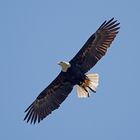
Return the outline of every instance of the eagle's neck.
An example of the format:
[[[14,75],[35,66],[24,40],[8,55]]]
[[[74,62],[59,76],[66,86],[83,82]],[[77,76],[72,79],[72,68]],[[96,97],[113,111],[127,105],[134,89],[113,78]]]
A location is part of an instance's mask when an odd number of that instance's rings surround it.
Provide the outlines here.
[[[61,67],[63,72],[67,72],[68,68],[72,67],[70,66],[72,65],[68,62],[62,61],[58,63]]]

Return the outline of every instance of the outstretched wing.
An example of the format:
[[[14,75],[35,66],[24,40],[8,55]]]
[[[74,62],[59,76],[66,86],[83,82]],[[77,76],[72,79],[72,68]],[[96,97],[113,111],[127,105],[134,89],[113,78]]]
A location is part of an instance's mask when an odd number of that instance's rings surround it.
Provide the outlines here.
[[[105,55],[107,51],[107,48],[110,47],[110,46],[112,42],[116,36],[120,27],[117,26],[121,23],[117,23],[117,20],[113,20],[115,19],[113,17],[112,19],[107,22],[106,20],[98,29],[87,41],[81,49],[76,55],[70,62],[73,66],[78,68],[84,73],[85,73],[89,70]]]
[[[73,85],[65,80],[65,77],[62,72],[57,76],[57,77],[47,88],[42,91],[36,99],[36,100],[24,111],[28,113],[26,115],[24,119],[25,120],[27,120],[27,122],[34,123],[34,125],[37,121],[38,123],[51,113],[51,112],[59,107],[61,103],[65,100],[68,95],[72,90],[73,89]]]

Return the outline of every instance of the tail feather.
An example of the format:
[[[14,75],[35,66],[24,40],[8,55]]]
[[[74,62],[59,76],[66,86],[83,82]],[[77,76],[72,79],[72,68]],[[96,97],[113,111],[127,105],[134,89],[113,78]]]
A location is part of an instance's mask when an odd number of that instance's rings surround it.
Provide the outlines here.
[[[79,98],[85,98],[89,96],[89,93],[84,90],[81,86],[77,85],[76,84],[77,88],[76,86],[77,92],[77,94]]]
[[[77,94],[79,98],[85,98],[90,96],[90,90],[94,92],[96,92],[97,87],[99,84],[99,75],[97,74],[86,74],[87,78],[82,84],[83,85],[78,86],[80,85],[77,85]]]

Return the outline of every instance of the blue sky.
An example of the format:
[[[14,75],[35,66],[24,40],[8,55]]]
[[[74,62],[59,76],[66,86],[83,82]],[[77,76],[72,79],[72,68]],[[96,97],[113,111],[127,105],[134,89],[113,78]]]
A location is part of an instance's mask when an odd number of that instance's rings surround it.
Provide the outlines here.
[[[115,1],[109,0],[104,1],[99,0],[97,1],[89,0],[77,1],[73,0],[69,1],[63,0],[56,1],[52,0],[39,0],[41,1],[33,0],[0,0],[0,7],[0,65],[1,66],[0,73],[0,108],[1,112],[0,119],[0,139],[11,140],[9,139],[19,140],[32,139],[36,140],[41,139],[49,139],[54,140],[58,139],[65,140],[78,139],[83,140],[87,139],[106,140],[125,140],[140,139],[140,95],[139,84],[140,60],[139,55],[140,49],[139,45],[140,19],[140,7],[139,9],[140,2],[137,0],[124,1],[120,0]],[[55,111],[38,125],[30,125],[23,121],[25,109],[36,97],[57,75],[60,71],[60,68],[57,64],[58,61],[64,60],[69,61],[77,52],[92,33],[96,31],[96,30],[104,20],[114,17],[121,23],[121,27],[120,31],[107,54],[90,72],[95,72],[100,74],[100,85],[97,91],[97,94],[93,94],[89,99],[78,99],[76,95],[76,90],[74,89],[58,110]]]

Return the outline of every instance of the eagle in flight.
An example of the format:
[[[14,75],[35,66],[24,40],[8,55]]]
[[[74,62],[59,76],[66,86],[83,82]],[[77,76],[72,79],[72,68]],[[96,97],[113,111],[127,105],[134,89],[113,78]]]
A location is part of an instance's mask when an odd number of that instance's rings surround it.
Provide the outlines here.
[[[99,74],[87,74],[88,71],[105,55],[112,42],[116,36],[120,27],[119,28],[119,23],[113,18],[108,21],[104,21],[100,27],[99,27],[95,33],[94,32],[80,50],[69,62],[63,61],[62,61],[58,63],[62,68],[61,72],[58,75],[46,88],[42,91],[31,105],[25,110],[26,114],[25,118],[23,119],[29,122],[35,124],[37,121],[38,123],[42,120],[49,115],[53,111],[59,107],[60,105],[66,98],[70,93],[75,85],[76,85],[77,93],[78,97],[83,98],[89,97],[90,95],[90,91],[95,92],[98,85],[99,78]]]

